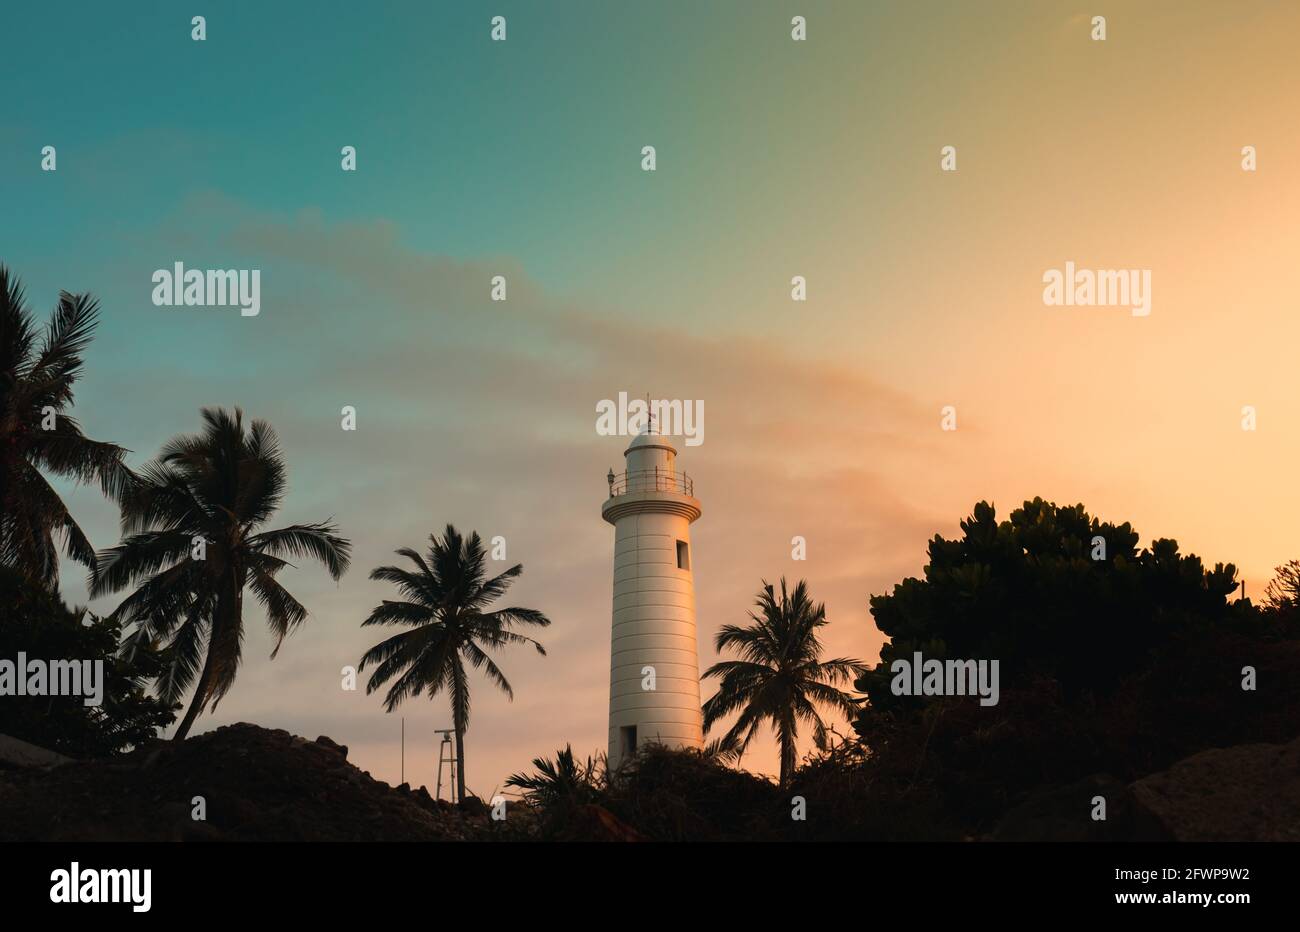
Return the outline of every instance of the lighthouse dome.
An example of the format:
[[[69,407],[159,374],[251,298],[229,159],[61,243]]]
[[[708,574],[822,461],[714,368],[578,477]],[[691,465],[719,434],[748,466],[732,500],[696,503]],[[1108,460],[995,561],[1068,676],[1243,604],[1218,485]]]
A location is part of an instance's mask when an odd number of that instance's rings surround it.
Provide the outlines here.
[[[676,454],[677,450],[666,436],[656,433],[649,433],[643,431],[634,437],[625,452],[625,456],[634,451],[648,448],[666,450],[670,456]]]

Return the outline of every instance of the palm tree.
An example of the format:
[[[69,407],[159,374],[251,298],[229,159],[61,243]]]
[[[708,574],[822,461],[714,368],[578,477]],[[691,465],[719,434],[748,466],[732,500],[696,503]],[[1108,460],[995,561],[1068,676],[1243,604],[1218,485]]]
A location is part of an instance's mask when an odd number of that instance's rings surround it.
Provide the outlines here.
[[[505,786],[522,789],[530,800],[546,812],[570,814],[575,807],[597,801],[603,781],[601,774],[601,760],[588,756],[584,762],[575,757],[570,744],[565,749],[557,752],[556,761],[540,757],[531,761],[538,772],[531,775],[516,772],[506,779]]]
[[[465,662],[480,670],[513,700],[513,690],[505,676],[486,652],[510,644],[532,644],[541,655],[546,655],[542,644],[511,629],[517,625],[546,627],[551,621],[536,609],[513,607],[488,610],[488,606],[505,593],[512,581],[523,573],[519,563],[499,575],[487,579],[484,548],[476,531],[467,540],[449,523],[442,539],[432,534],[426,556],[406,547],[395,551],[415,565],[414,571],[397,566],[381,566],[372,571],[369,578],[395,583],[405,600],[382,602],[364,622],[362,626],[395,624],[410,628],[373,646],[363,657],[358,669],[376,665],[367,685],[367,695],[396,677],[384,700],[385,710],[390,712],[404,700],[425,691],[431,698],[444,689],[449,693],[456,739],[457,773],[457,800],[465,801],[464,735],[469,722],[470,698]]]
[[[824,605],[811,602],[805,581],[801,580],[789,594],[783,577],[779,602],[772,586],[765,581],[756,601],[758,612],[749,612],[752,626],[725,625],[714,641],[719,652],[733,646],[743,659],[718,662],[706,671],[703,678],[720,677],[719,691],[703,705],[705,731],[732,712],[741,710],[736,722],[717,744],[723,754],[739,760],[764,721],[770,721],[776,733],[781,751],[780,783],[787,784],[795,769],[799,720],[810,722],[817,747],[824,747],[827,729],[816,706],[825,705],[847,714],[856,713],[856,702],[835,684],[850,682],[861,671],[861,661],[845,658],[822,661],[817,629],[827,624]]]
[[[116,497],[130,474],[122,461],[123,447],[88,439],[68,412],[73,402],[73,388],[83,369],[82,355],[89,344],[97,322],[98,304],[92,297],[62,292],[52,318],[40,335],[24,300],[23,288],[6,267],[0,265],[0,562],[11,566],[29,578],[51,589],[57,584],[58,558],[55,535],[60,534],[66,555],[93,569],[95,554],[92,545],[40,470],[79,481],[98,481],[105,494]]]
[[[165,641],[165,668],[156,685],[160,698],[176,704],[199,675],[190,705],[173,739],[184,740],[196,718],[210,702],[213,709],[231,687],[241,660],[244,589],[250,589],[264,607],[276,644],[273,659],[284,639],[308,617],[307,609],[275,580],[291,558],[309,557],[320,561],[336,581],[349,565],[351,545],[332,523],[296,524],[276,530],[261,530],[280,506],[286,487],[286,466],[275,434],[267,423],[256,419],[246,431],[241,410],[204,409],[202,432],[172,438],[122,495],[122,543],[101,553],[90,591],[92,598],[139,584],[112,615],[135,627],[124,646],[128,652],[137,644]]]

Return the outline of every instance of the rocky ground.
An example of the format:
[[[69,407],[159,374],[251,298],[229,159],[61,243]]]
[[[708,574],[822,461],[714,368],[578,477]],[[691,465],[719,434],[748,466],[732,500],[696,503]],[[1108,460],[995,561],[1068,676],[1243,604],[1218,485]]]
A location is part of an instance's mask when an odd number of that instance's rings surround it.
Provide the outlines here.
[[[635,841],[645,838],[786,837],[757,823],[786,805],[773,785],[762,779],[708,763],[698,756],[651,755],[653,765],[609,804],[627,823],[599,804],[577,805],[558,826],[543,827],[540,816],[521,803],[510,802],[506,821],[494,821],[478,799],[461,806],[433,800],[424,788],[392,787],[347,762],[347,749],[322,736],[314,741],[241,722],[175,744],[161,740],[120,758],[77,762],[0,735],[0,841],[467,841],[550,839],[566,841]],[[1300,738],[1285,744],[1249,744],[1206,750],[1128,785],[1100,773],[1070,785],[1040,790],[1005,814],[988,841],[1300,841]],[[1092,811],[1098,795],[1106,799],[1107,817],[1103,822],[1079,816]],[[727,830],[705,824],[726,811],[736,818]],[[202,797],[207,818],[194,819],[195,797]],[[856,790],[846,802],[856,810],[861,804]],[[789,818],[771,819],[788,829]]]
[[[1300,738],[1285,744],[1255,743],[1205,750],[1175,763],[1172,767],[1126,785],[1105,775],[1093,775],[1073,784],[1037,793],[1007,813],[989,839],[996,841],[1300,841]],[[1079,813],[1091,811],[1098,796],[1106,800],[1106,820],[1079,819]]]
[[[1300,841],[1300,738],[1287,744],[1258,743],[1206,750],[1179,761],[1167,770],[1138,780],[1131,788],[1137,803],[1158,816],[1176,840],[1195,841]]]
[[[314,741],[244,723],[219,728],[181,743],[158,742],[120,758],[38,767],[0,764],[0,841],[368,841],[447,841],[489,837],[494,829],[483,805],[460,807],[434,801],[424,788],[392,787],[347,762],[347,749],[322,736]],[[204,797],[206,820],[193,819],[194,797]]]

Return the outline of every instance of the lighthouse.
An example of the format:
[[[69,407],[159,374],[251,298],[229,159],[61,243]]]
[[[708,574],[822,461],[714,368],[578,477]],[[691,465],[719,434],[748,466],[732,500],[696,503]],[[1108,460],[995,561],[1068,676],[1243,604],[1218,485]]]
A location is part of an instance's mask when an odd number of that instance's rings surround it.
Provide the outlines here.
[[[653,431],[653,425],[634,437],[625,452],[626,470],[622,475],[608,474],[609,495],[602,508],[602,517],[615,527],[608,762],[612,772],[645,744],[699,748],[703,743],[690,526],[702,513],[690,478],[676,467],[676,450],[666,437]]]

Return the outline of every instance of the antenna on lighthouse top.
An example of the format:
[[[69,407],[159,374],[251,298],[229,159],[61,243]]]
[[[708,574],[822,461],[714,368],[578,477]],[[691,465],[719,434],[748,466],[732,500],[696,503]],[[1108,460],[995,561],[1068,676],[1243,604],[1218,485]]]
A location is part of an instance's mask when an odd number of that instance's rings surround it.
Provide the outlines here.
[[[652,434],[656,433],[654,422],[653,409],[649,391],[646,395],[647,423],[646,434]]]

